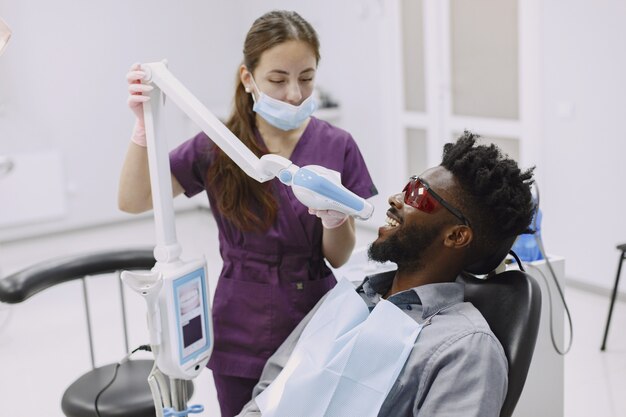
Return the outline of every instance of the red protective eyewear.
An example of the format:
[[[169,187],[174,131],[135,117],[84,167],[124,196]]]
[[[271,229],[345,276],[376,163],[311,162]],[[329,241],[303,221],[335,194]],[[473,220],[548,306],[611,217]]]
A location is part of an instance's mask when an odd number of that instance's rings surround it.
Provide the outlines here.
[[[469,226],[470,224],[460,211],[452,206],[448,203],[434,191],[430,187],[428,183],[422,179],[416,176],[412,176],[409,182],[403,190],[404,194],[404,203],[426,213],[432,213],[442,206],[452,213],[456,217],[465,225]]]

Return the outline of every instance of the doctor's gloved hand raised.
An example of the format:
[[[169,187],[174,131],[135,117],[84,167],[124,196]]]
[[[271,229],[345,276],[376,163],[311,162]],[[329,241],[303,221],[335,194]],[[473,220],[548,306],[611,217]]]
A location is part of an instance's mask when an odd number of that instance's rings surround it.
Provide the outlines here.
[[[129,96],[127,102],[129,107],[133,112],[136,117],[136,119],[131,139],[135,143],[140,146],[145,147],[147,146],[144,117],[143,112],[143,103],[150,99],[149,95],[144,95],[144,93],[149,93],[153,88],[152,86],[140,83],[145,76],[145,72],[141,68],[140,63],[135,63],[130,68],[126,76],[126,78],[129,84],[128,86]]]

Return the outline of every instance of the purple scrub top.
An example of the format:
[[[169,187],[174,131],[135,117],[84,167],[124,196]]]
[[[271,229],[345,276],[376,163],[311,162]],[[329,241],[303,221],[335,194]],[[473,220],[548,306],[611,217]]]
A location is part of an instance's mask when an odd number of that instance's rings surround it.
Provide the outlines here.
[[[206,189],[205,176],[212,157],[213,142],[202,132],[170,152],[171,170],[189,197],[206,190],[218,228],[219,245],[223,263],[214,298],[212,311],[213,315],[215,346],[208,365],[215,373],[246,378],[259,378],[265,362],[323,295],[335,286],[336,280],[324,261],[322,253],[322,225],[318,217],[308,214],[308,209],[296,199],[291,189],[275,179],[271,180],[274,194],[278,204],[278,211],[275,223],[266,232],[242,232],[217,211],[216,197],[212,189]],[[321,120],[312,117],[289,159],[297,166],[318,165],[340,172],[343,185],[361,197],[368,198],[377,193],[360,151],[350,134]]]

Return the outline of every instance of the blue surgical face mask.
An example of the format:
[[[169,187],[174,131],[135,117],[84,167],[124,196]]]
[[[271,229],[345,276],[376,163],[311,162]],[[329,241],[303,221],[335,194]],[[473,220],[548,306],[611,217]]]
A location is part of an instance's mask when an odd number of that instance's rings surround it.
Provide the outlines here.
[[[252,82],[258,94],[258,99],[252,94],[254,102],[253,110],[271,125],[279,129],[286,131],[292,130],[301,126],[312,113],[316,110],[317,106],[313,94],[303,101],[298,107],[285,102],[275,99],[260,91],[251,75]]]

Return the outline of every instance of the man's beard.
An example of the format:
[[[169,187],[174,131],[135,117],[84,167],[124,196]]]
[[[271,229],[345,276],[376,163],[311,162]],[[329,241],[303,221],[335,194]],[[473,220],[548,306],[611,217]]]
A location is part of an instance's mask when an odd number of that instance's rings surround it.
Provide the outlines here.
[[[423,267],[423,255],[426,249],[433,243],[440,231],[440,227],[426,227],[418,225],[411,225],[403,227],[385,240],[380,242],[374,241],[368,249],[368,255],[370,260],[377,262],[383,262],[390,261],[396,263],[399,271],[417,271]]]

